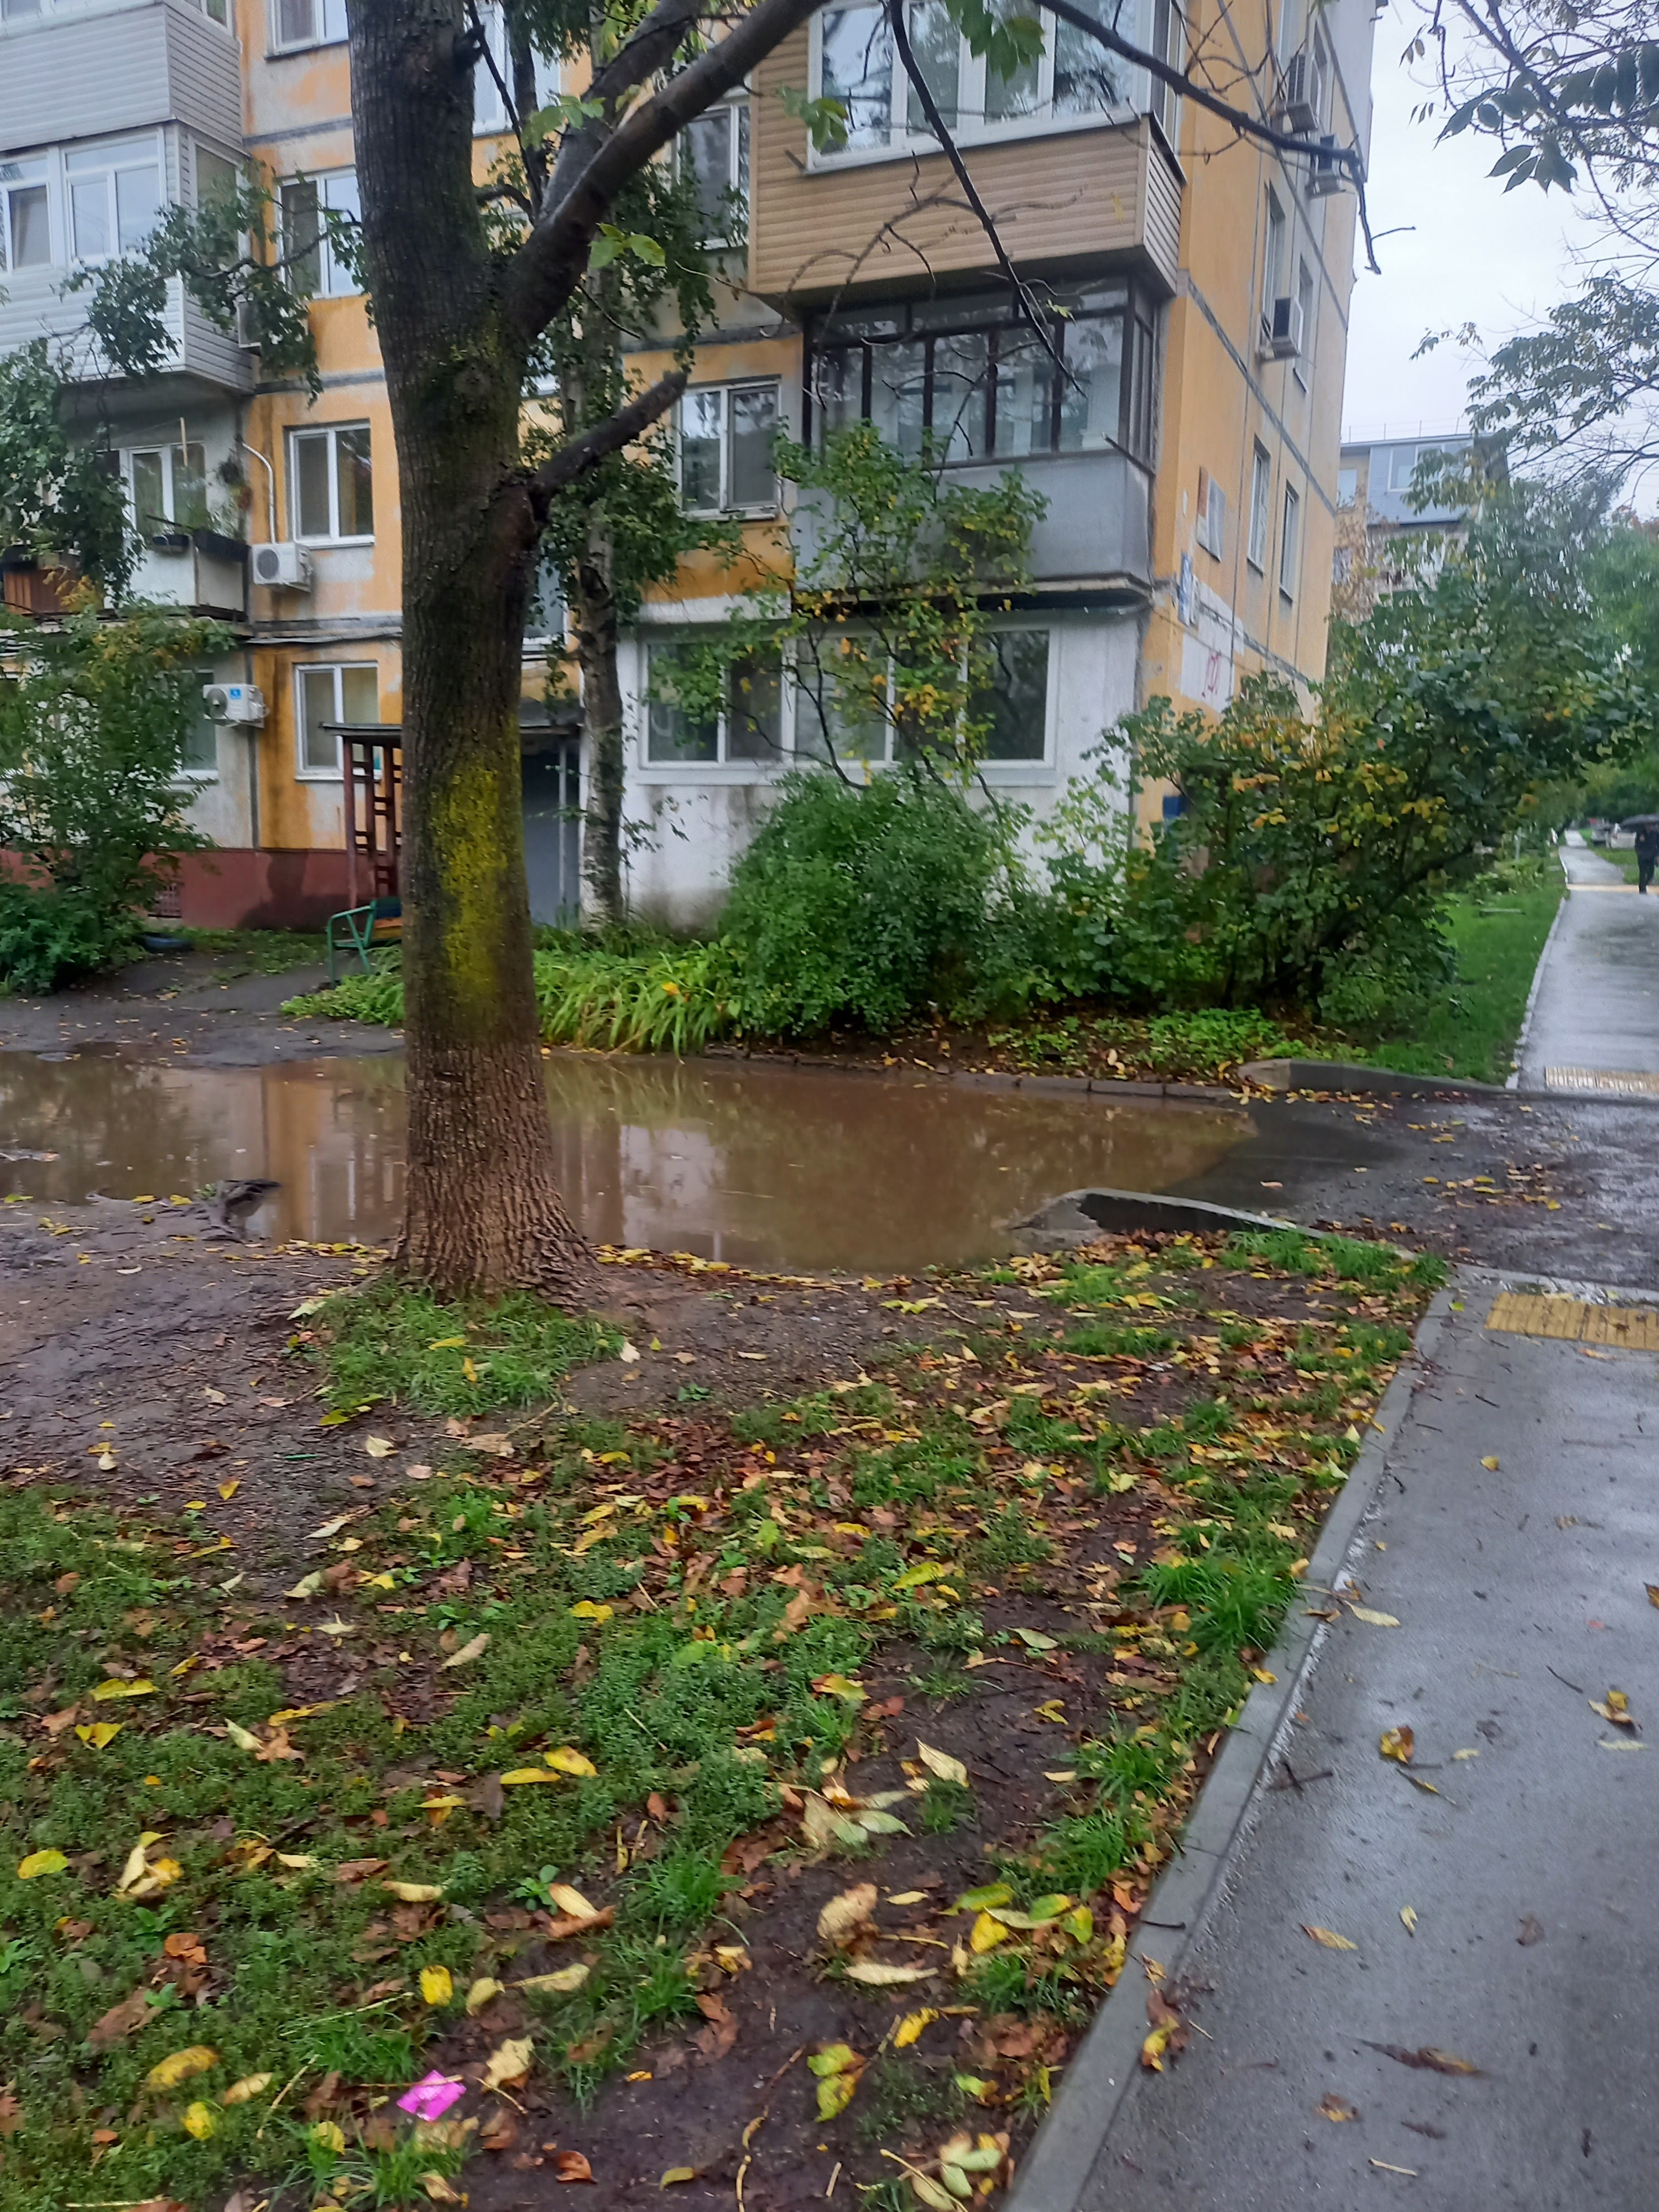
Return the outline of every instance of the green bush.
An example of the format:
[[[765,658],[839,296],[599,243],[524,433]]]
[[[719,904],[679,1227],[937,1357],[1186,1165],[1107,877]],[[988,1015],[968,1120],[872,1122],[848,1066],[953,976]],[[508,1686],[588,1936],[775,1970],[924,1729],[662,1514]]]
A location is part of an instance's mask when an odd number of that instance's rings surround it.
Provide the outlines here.
[[[763,1035],[812,1035],[840,1023],[880,1032],[934,1007],[956,1014],[976,1014],[1020,993],[1019,965],[998,924],[1014,879],[1006,817],[975,808],[953,787],[927,775],[899,769],[856,786],[828,771],[809,769],[786,778],[781,798],[734,869],[726,925],[744,975],[744,1024]]]
[[[43,995],[108,968],[134,947],[137,927],[131,916],[82,893],[40,889],[15,882],[0,883],[0,993]]]

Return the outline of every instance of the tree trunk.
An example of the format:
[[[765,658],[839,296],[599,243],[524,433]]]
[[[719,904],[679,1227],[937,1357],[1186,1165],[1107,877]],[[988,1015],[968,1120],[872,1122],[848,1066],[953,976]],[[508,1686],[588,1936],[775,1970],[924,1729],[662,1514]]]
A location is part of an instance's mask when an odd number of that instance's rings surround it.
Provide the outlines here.
[[[581,672],[584,719],[588,742],[588,791],[585,817],[584,874],[596,909],[607,926],[621,926],[627,919],[622,858],[624,763],[622,696],[617,666],[617,612],[613,585],[613,551],[609,529],[599,514],[590,515],[586,536],[576,566],[572,613],[578,661]]]
[[[404,945],[408,1129],[406,1215],[397,1256],[404,1271],[449,1296],[527,1287],[568,1302],[592,1289],[592,1260],[561,1199],[543,1085],[524,854],[519,708],[524,625],[539,524],[519,459],[522,354],[501,310],[477,222],[471,173],[471,74],[464,57],[462,0],[354,0],[350,18],[353,98],[366,256],[397,443],[403,538]]]

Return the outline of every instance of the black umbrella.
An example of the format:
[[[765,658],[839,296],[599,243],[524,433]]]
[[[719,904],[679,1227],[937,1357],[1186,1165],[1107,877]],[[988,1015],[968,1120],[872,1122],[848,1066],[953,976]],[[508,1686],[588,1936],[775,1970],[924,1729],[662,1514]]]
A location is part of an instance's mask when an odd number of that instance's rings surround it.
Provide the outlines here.
[[[1659,814],[1644,814],[1626,818],[1618,826],[1622,830],[1635,830],[1645,828],[1659,828]]]

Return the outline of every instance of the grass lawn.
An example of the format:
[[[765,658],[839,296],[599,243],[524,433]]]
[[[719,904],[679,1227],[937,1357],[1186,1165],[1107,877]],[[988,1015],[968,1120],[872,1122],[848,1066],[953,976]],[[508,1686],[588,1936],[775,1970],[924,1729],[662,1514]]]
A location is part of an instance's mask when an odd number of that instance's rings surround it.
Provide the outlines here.
[[[187,939],[192,951],[215,955],[227,963],[225,972],[229,977],[249,974],[276,974],[322,963],[327,958],[324,933],[273,929],[216,930],[187,928],[175,932]]]
[[[1289,1232],[1232,1240],[1107,1240],[1077,1257],[915,1284],[796,1285],[790,1297],[870,1306],[866,1347],[802,1395],[773,1398],[734,1360],[659,1361],[657,1404],[583,1413],[556,1395],[573,1362],[608,1350],[617,1401],[648,1367],[616,1333],[527,1309],[439,1308],[382,1285],[303,1302],[285,1364],[360,1468],[289,1558],[243,1568],[212,1516],[239,1481],[203,1427],[252,1354],[235,1342],[178,1447],[201,1486],[176,1518],[148,1493],[96,1504],[31,1467],[0,1490],[0,2206],[15,2212],[165,2200],[197,2212],[239,2184],[283,2212],[313,2205],[509,2207],[592,2172],[595,2206],[717,2206],[822,2198],[839,2171],[847,2202],[896,2212],[1004,2175],[1100,1996],[1216,1747],[1249,1686],[1441,1263]],[[730,1310],[783,1302],[778,1283],[688,1261],[680,1273]],[[399,2101],[430,2071],[444,2078],[420,2112]]]
[[[1449,902],[1448,928],[1456,955],[1456,970],[1450,985],[1428,1006],[1409,1035],[1386,1039],[1351,1056],[1372,1065],[1422,1075],[1448,1074],[1496,1084],[1506,1082],[1539,958],[1564,891],[1559,865],[1552,859],[1540,870],[1537,883],[1513,890],[1479,884]]]

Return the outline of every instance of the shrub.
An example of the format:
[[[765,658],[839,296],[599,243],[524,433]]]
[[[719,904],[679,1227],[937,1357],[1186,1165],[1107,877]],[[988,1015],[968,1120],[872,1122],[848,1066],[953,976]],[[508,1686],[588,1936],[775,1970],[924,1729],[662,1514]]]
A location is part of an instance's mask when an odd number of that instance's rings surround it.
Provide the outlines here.
[[[109,967],[134,946],[137,932],[130,914],[112,910],[83,893],[50,890],[15,882],[0,883],[0,992],[43,995]]]
[[[996,924],[1016,875],[1009,848],[1010,820],[1000,812],[976,810],[952,787],[927,774],[900,769],[856,786],[826,770],[805,770],[785,779],[782,796],[734,870],[726,928],[744,964],[744,1024],[763,1033],[810,1035],[842,1022],[880,1032],[935,1006],[956,1013],[975,1013],[1018,993],[1019,977]]]

